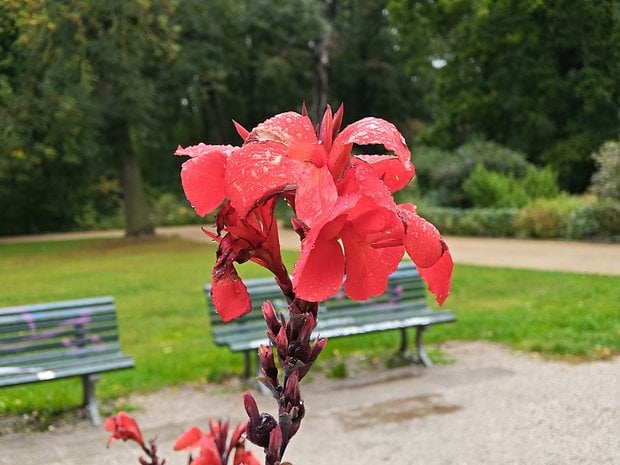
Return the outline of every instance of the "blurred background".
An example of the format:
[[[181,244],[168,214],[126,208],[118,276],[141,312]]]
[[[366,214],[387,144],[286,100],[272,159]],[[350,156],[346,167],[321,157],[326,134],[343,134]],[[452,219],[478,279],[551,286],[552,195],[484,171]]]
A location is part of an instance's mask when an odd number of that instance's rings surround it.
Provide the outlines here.
[[[192,212],[182,194],[179,178],[180,158],[171,156],[178,144],[240,144],[232,119],[249,129],[275,113],[300,109],[304,101],[315,124],[326,105],[345,105],[345,124],[370,115],[392,120],[407,138],[417,170],[416,180],[399,194],[399,201],[410,201],[445,234],[536,237],[617,241],[620,237],[620,72],[620,3],[612,0],[270,0],[2,0],[0,10],[0,236],[57,231],[124,228],[128,236],[151,235],[154,226],[204,221]]]

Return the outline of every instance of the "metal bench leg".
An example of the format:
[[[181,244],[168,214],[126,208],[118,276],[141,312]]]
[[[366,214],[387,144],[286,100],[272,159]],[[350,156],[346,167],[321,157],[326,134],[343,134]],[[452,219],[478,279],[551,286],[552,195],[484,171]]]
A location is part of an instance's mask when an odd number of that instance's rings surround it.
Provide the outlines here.
[[[251,375],[251,352],[253,352],[249,350],[244,352],[244,379],[250,379]]]
[[[416,326],[416,347],[418,355],[420,362],[426,367],[430,367],[434,365],[424,349],[422,341],[423,333],[427,328],[426,326]]]
[[[91,421],[94,426],[100,426],[102,423],[95,397],[95,384],[99,377],[98,375],[93,374],[82,376],[84,400],[83,406],[87,411]]]
[[[408,340],[407,327],[402,327],[404,328],[400,328],[401,334],[401,341],[400,345],[399,350],[402,355],[404,355],[407,349],[408,345]]]

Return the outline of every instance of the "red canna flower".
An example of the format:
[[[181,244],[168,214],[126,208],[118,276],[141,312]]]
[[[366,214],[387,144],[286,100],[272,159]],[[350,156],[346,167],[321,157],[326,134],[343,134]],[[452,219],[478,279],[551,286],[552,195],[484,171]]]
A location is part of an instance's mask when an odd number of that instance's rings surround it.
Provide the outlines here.
[[[121,411],[115,416],[107,418],[104,425],[105,429],[111,433],[111,435],[108,441],[108,445],[115,440],[121,440],[125,441],[130,440],[134,441],[144,448],[146,447],[139,427],[136,421],[125,412]]]
[[[203,215],[223,204],[217,216],[217,234],[210,235],[221,244],[212,279],[213,301],[222,319],[229,322],[252,309],[246,288],[233,265],[252,260],[271,270],[287,296],[296,296],[307,301],[316,302],[333,296],[344,282],[344,290],[349,297],[361,300],[384,292],[389,274],[394,271],[406,250],[440,303],[444,301],[449,292],[452,270],[452,260],[448,249],[435,228],[416,213],[414,205],[396,205],[391,194],[406,185],[415,173],[404,138],[393,124],[378,118],[365,118],[349,125],[340,131],[343,115],[342,105],[334,115],[328,108],[316,132],[306,113],[287,112],[274,116],[250,131],[234,123],[244,142],[241,147],[207,145],[203,144],[179,149],[174,153],[191,157],[183,165],[181,176],[186,195],[198,213]],[[292,285],[281,259],[274,210],[275,200],[284,197],[295,213],[294,225],[302,240],[302,252],[294,271]],[[392,155],[352,155],[353,147],[380,144]]]

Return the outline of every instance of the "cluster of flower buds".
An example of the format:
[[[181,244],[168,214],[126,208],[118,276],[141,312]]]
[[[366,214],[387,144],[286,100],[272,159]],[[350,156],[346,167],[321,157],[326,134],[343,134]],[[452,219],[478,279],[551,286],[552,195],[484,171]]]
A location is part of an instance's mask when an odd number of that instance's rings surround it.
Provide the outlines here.
[[[260,380],[277,396],[281,395],[284,388],[279,385],[278,373],[273,354],[273,348],[275,348],[278,361],[286,379],[295,373],[299,382],[305,376],[326,344],[326,339],[318,337],[311,345],[310,338],[317,324],[318,303],[312,302],[307,302],[297,299],[290,303],[288,321],[281,315],[277,316],[273,304],[268,301],[263,303],[262,308],[263,315],[267,325],[267,336],[271,343],[270,347],[262,346],[259,350],[259,355],[263,376]]]
[[[267,463],[277,465],[289,441],[299,429],[305,413],[305,407],[301,397],[299,383],[309,370],[328,341],[319,337],[311,344],[310,339],[317,322],[318,303],[296,300],[290,303],[288,321],[283,315],[277,316],[272,302],[264,302],[262,307],[263,315],[267,324],[267,335],[270,341],[270,346],[261,345],[258,352],[262,375],[259,379],[271,392],[278,403],[278,420],[268,413],[259,413],[256,402],[250,393],[244,393],[244,405],[249,417],[247,436],[249,440],[265,449]],[[279,366],[283,374],[281,382]]]

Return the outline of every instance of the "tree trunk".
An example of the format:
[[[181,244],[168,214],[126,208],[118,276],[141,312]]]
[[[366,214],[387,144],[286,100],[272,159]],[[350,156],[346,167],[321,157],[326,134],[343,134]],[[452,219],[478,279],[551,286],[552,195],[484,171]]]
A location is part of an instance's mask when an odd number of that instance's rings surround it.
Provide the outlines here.
[[[310,116],[315,123],[320,123],[322,115],[325,110],[328,103],[329,87],[329,76],[330,50],[332,46],[332,39],[334,26],[334,22],[337,11],[337,0],[328,0],[326,4],[323,16],[325,23],[325,32],[321,41],[316,48],[316,77],[315,94]]]
[[[123,196],[125,215],[125,237],[153,236],[155,232],[150,216],[150,210],[145,193],[143,181],[139,162],[135,154],[131,150],[121,155],[121,181]]]
[[[152,236],[156,233],[150,218],[150,211],[145,193],[140,164],[131,142],[129,122],[125,118],[109,110],[113,108],[114,96],[112,88],[105,79],[100,78],[98,89],[101,103],[106,115],[106,140],[113,144],[112,150],[119,165],[124,208],[125,224],[125,237]]]

